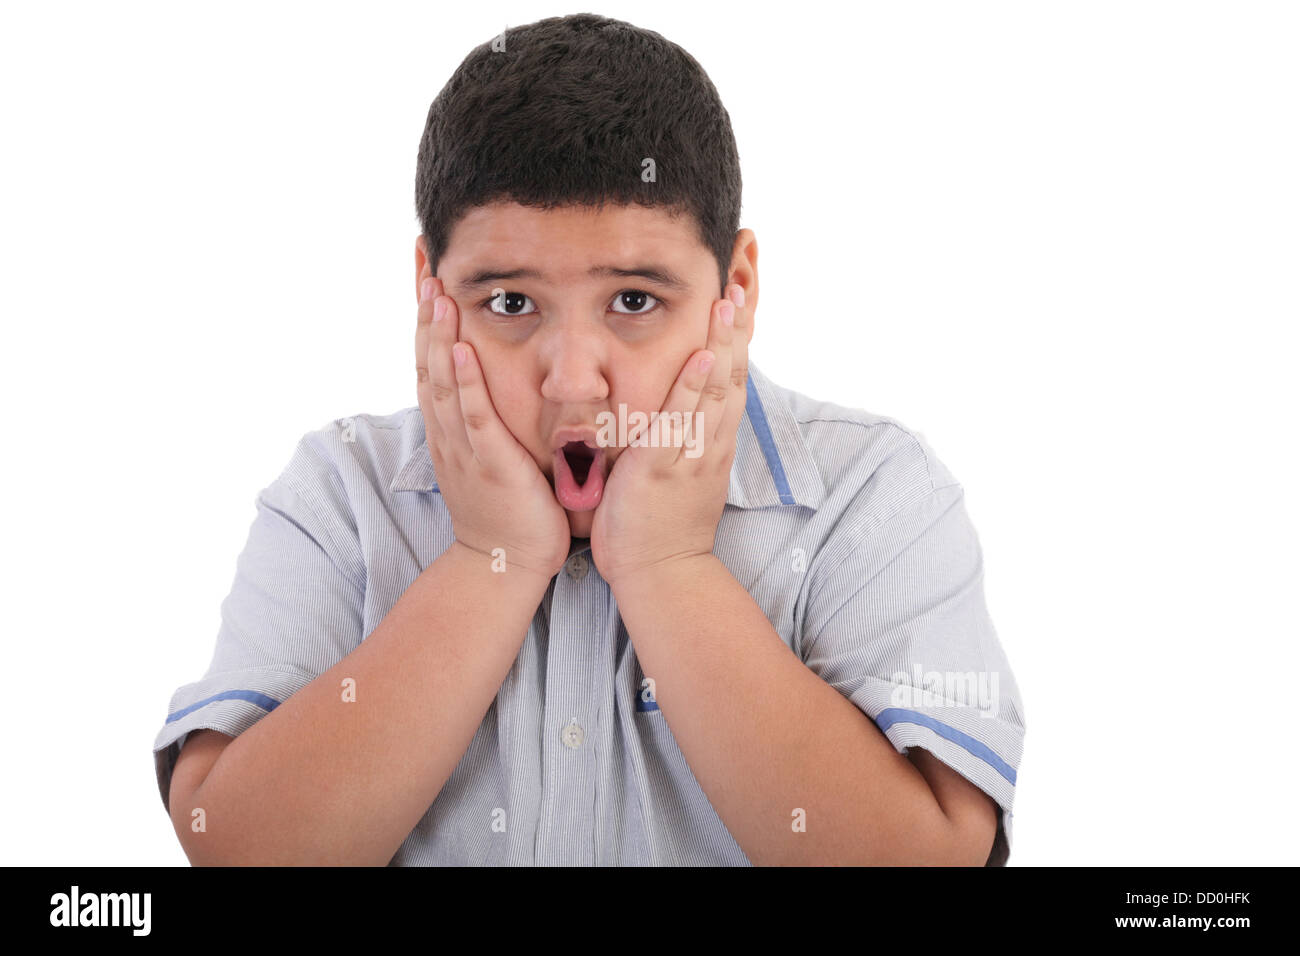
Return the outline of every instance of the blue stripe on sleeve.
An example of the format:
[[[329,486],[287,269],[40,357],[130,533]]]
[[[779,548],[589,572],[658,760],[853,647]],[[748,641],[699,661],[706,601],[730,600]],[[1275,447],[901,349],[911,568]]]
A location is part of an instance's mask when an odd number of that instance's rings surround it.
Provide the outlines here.
[[[210,703],[222,700],[235,699],[249,701],[271,712],[280,702],[264,694],[249,690],[231,690],[217,694],[195,703],[183,709],[168,715],[165,722],[171,723]]]
[[[1016,783],[1016,771],[989,748],[980,741],[925,714],[901,708],[886,708],[875,720],[882,733],[895,723],[914,723],[927,727],[940,736],[961,746],[975,756],[985,761],[1013,785]]]

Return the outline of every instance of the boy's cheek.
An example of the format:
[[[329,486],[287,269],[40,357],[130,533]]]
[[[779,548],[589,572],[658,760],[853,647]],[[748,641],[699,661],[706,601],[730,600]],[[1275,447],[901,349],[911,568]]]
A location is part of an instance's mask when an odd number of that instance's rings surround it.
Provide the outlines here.
[[[687,361],[697,347],[692,342],[676,341],[666,344],[653,355],[638,354],[621,363],[617,370],[618,396],[611,396],[611,409],[616,410],[619,400],[630,410],[648,412],[660,410]]]

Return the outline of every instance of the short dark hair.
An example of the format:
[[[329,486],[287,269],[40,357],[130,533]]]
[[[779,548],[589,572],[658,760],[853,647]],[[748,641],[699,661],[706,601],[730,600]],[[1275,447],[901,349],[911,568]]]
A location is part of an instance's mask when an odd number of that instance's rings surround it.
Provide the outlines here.
[[[456,221],[473,207],[504,200],[542,208],[641,204],[693,215],[701,242],[713,253],[718,265],[721,291],[727,281],[741,206],[741,171],[729,116],[705,70],[685,50],[658,34],[615,19],[586,13],[544,19],[505,31],[504,51],[493,51],[493,40],[479,45],[467,55],[430,106],[418,151],[415,206],[434,274]],[[654,161],[655,182],[642,181],[643,159]]]

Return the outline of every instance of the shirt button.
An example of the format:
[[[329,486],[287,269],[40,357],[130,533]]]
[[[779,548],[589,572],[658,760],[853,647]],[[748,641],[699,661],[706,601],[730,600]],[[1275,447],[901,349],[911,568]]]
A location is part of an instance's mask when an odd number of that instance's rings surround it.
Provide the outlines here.
[[[581,554],[574,554],[567,561],[565,566],[566,572],[573,580],[581,580],[586,574],[589,567],[589,563],[585,556]]]
[[[584,732],[581,726],[576,723],[576,719],[571,718],[570,722],[562,731],[562,740],[566,747],[573,749],[579,748],[583,742]]]

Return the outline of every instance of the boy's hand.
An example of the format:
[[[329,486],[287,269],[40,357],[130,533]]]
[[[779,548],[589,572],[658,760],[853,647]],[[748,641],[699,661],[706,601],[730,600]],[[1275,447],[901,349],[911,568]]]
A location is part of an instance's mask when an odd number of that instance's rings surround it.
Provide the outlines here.
[[[458,308],[436,277],[426,277],[422,283],[416,335],[417,390],[426,430],[426,436],[440,491],[451,516],[456,540],[492,561],[494,549],[504,549],[505,571],[518,567],[549,578],[560,572],[571,544],[569,522],[549,483],[529,453],[506,428],[492,404],[476,354],[470,344],[458,341]],[[441,318],[435,318],[435,305],[440,306]],[[454,352],[464,360],[460,365],[454,360]]]
[[[633,447],[630,441],[616,459],[594,517],[591,538],[593,561],[612,589],[624,577],[672,561],[712,553],[717,525],[724,509],[735,448],[736,431],[744,412],[747,393],[747,331],[734,328],[735,304],[728,298],[713,301],[707,349],[694,352],[687,360],[659,414],[680,413],[688,430],[673,447]],[[644,433],[665,435],[661,421]],[[741,288],[729,285],[727,292]]]

